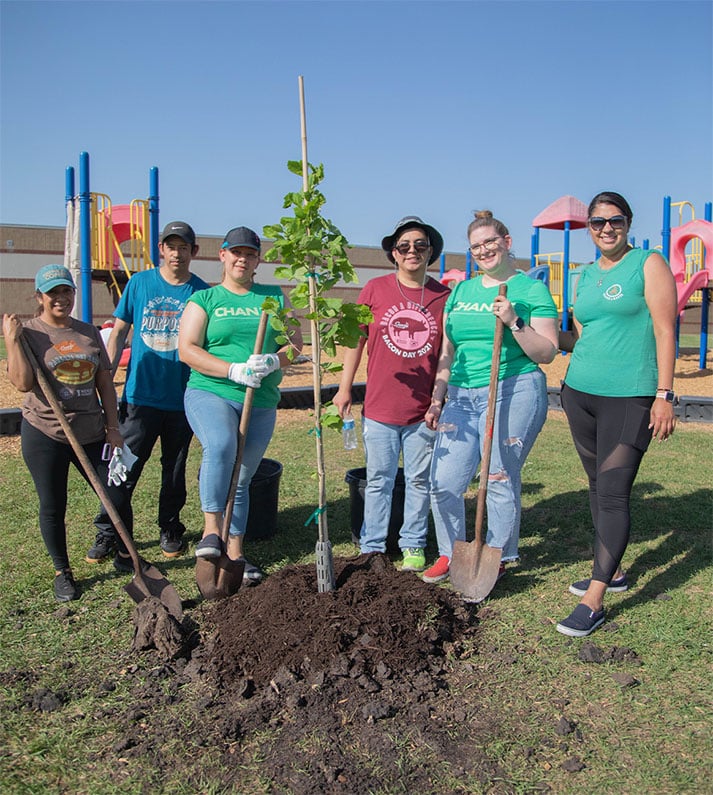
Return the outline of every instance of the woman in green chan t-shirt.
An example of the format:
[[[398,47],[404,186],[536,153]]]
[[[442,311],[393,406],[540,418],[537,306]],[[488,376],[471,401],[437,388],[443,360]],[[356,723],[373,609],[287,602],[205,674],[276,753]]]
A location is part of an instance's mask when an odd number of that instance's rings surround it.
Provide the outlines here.
[[[217,558],[223,553],[221,528],[237,451],[238,432],[248,387],[255,390],[249,427],[246,433],[233,513],[225,552],[231,560],[244,560],[243,547],[249,508],[249,486],[271,439],[275,423],[282,369],[291,362],[277,340],[278,334],[268,323],[262,354],[253,354],[263,303],[267,297],[273,297],[284,307],[285,299],[279,286],[257,284],[254,278],[260,259],[261,242],[254,230],[237,226],[226,234],[219,253],[223,268],[222,282],[209,289],[197,292],[188,300],[180,322],[178,347],[180,359],[191,367],[191,372],[184,399],[187,418],[203,449],[199,482],[201,505],[204,515],[203,533],[195,551],[196,557]],[[255,565],[245,560],[243,580],[246,585],[257,584],[262,578],[262,571]],[[301,334],[297,331],[289,342],[298,354],[301,349]]]
[[[505,573],[505,563],[519,557],[521,470],[547,415],[546,379],[538,364],[551,362],[558,351],[557,311],[546,285],[515,269],[511,255],[512,240],[505,225],[488,211],[479,211],[467,230],[470,249],[482,275],[460,282],[448,298],[444,312],[444,334],[430,407],[425,417],[427,425],[437,432],[431,471],[431,503],[440,557],[422,576],[426,582],[437,582],[449,577],[453,542],[466,539],[464,494],[480,463],[486,431],[485,427],[496,317],[505,325],[501,351],[487,497],[488,528],[487,544],[502,550],[500,576]],[[507,284],[507,298],[498,294],[503,283]]]
[[[630,536],[630,494],[639,466],[652,437],[664,442],[674,432],[673,387],[677,301],[675,282],[666,260],[657,252],[633,248],[627,241],[633,214],[628,202],[616,192],[603,192],[590,202],[588,225],[592,239],[602,256],[582,272],[578,283],[574,307],[575,328],[578,336],[562,390],[562,404],[569,422],[574,443],[590,483],[590,507],[595,530],[593,577],[572,584],[569,590],[582,598],[572,613],[555,627],[560,633],[577,637],[587,636],[605,621],[604,593],[627,591],[628,583],[620,564]]]

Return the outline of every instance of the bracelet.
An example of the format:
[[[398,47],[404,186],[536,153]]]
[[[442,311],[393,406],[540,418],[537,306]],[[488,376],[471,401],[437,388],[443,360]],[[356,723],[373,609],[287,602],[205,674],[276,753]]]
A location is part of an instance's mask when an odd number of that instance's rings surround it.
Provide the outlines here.
[[[106,426],[106,429],[107,431],[114,430],[118,431],[119,430],[119,426]]]
[[[659,386],[657,387],[657,391],[672,391],[673,387],[669,387]]]

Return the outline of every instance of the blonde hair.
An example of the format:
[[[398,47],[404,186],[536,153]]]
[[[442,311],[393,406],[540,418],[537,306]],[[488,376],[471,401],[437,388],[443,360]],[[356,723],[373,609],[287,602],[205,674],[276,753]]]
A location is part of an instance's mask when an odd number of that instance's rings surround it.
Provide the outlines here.
[[[468,238],[474,229],[485,227],[493,227],[499,236],[504,237],[509,236],[509,232],[506,226],[499,220],[495,218],[490,210],[478,210],[474,212],[475,219],[469,225],[467,231]]]

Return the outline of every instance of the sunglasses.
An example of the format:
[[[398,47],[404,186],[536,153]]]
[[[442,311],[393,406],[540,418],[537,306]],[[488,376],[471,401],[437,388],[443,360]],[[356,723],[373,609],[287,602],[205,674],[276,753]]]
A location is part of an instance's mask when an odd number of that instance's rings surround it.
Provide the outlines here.
[[[589,218],[588,223],[591,228],[596,231],[602,231],[608,222],[613,230],[622,230],[626,228],[627,220],[624,215],[616,215],[609,218],[599,217],[593,217]]]
[[[412,247],[418,253],[422,253],[430,248],[430,243],[425,240],[419,240],[412,242],[403,242],[393,247],[399,254],[404,255],[408,254]]]

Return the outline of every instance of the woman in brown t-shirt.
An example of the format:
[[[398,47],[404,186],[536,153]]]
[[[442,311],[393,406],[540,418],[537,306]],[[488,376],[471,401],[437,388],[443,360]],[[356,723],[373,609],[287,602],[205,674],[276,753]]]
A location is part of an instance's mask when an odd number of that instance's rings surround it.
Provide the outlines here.
[[[45,265],[37,274],[35,282],[38,311],[34,318],[22,324],[16,314],[3,315],[3,332],[7,350],[9,378],[18,390],[27,393],[22,408],[21,441],[23,457],[33,479],[40,501],[39,518],[42,537],[55,568],[54,592],[57,600],[63,602],[78,598],[78,592],[69,563],[65,523],[68,472],[70,462],[87,478],[52,409],[46,399],[22,350],[20,334],[26,339],[65,412],[68,422],[99,476],[106,483],[108,462],[101,460],[104,446],[123,448],[123,440],[118,430],[117,401],[107,354],[98,329],[71,317],[76,291],[70,272],[62,265]],[[131,508],[123,487],[108,485],[107,492],[128,527]]]

